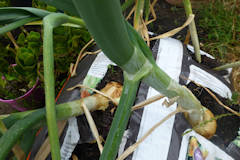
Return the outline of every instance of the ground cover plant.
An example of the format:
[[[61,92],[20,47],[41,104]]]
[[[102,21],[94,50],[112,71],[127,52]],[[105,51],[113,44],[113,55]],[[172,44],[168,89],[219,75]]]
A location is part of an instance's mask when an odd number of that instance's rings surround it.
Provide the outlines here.
[[[211,3],[207,6],[202,6],[199,10],[199,20],[198,25],[200,28],[202,33],[203,32],[207,32],[208,34],[204,37],[200,38],[204,44],[203,49],[207,51],[224,62],[227,62],[227,56],[231,56],[228,54],[234,54],[238,55],[240,53],[232,50],[236,49],[234,48],[238,46],[239,46],[239,42],[240,38],[239,33],[240,24],[239,19],[240,19],[239,14],[240,13],[239,8],[239,4],[237,1],[233,0],[218,0],[212,3]]]
[[[41,38],[39,33],[38,32],[34,32],[32,31],[25,37],[24,33],[21,33],[18,38],[16,44],[16,48],[10,48],[9,44],[7,47],[2,47],[3,52],[1,52],[2,62],[1,64],[3,69],[2,68],[1,74],[2,80],[1,78],[2,83],[1,88],[1,98],[6,99],[13,99],[22,95],[28,90],[33,87],[33,86],[36,82],[37,78],[37,57],[39,56],[39,52],[41,43],[39,43],[40,39]],[[29,87],[24,90],[22,87],[22,93],[17,91],[14,91],[14,88],[21,88],[17,86],[22,84],[20,83],[24,83],[27,82]],[[12,87],[11,91],[6,88],[8,87]],[[9,60],[11,62],[12,60],[12,64],[9,64]]]
[[[5,99],[14,99],[23,95],[35,85],[37,78],[42,84],[43,80],[43,73],[42,50],[42,44],[41,23],[37,23],[25,26],[25,28],[17,29],[1,36],[1,69],[1,84],[0,86],[1,90],[1,94],[0,98]],[[54,51],[55,63],[56,67],[54,72],[56,79],[56,92],[57,94],[66,79],[70,64],[75,62],[75,60],[78,54],[77,52],[90,40],[90,34],[86,30],[79,28],[72,28],[65,26],[60,26],[54,30]],[[37,8],[42,8],[46,10],[56,11],[56,8],[43,4],[38,1],[33,1],[33,6]]]
[[[17,114],[11,116],[20,119],[0,138],[0,144],[7,147],[0,151],[0,158],[6,157],[9,151],[17,139],[22,135],[24,131],[40,122],[44,122],[45,113],[49,132],[53,159],[60,159],[56,122],[56,119],[60,119],[81,114],[79,106],[83,105],[81,101],[76,101],[63,104],[55,107],[54,96],[53,49],[54,45],[53,40],[54,28],[65,23],[71,23],[76,24],[82,27],[86,26],[99,46],[110,59],[123,69],[124,73],[124,83],[123,92],[113,121],[112,126],[100,159],[114,159],[116,155],[123,133],[128,121],[139,83],[143,81],[168,97],[175,99],[185,112],[189,113],[188,117],[191,124],[195,126],[204,120],[206,108],[204,108],[192,93],[186,88],[180,85],[173,80],[156,65],[150,50],[140,36],[124,18],[121,13],[121,9],[119,1],[111,1],[106,0],[102,2],[92,1],[74,1],[65,5],[66,1],[62,0],[61,2],[49,1],[50,4],[53,4],[60,9],[65,10],[82,18],[71,17],[61,13],[51,13],[40,10],[36,10],[28,8],[19,9],[17,8],[6,8],[5,11],[21,11],[24,16],[29,16],[28,22],[38,19],[43,19],[44,31],[43,53],[44,57],[44,75],[49,75],[44,77],[45,82],[46,102],[46,112],[44,109]],[[18,26],[22,26],[24,18],[18,19],[13,19],[9,20],[14,23],[19,22]],[[105,8],[103,12],[101,8]],[[18,131],[20,127],[22,130]]]
[[[239,31],[240,25],[240,17],[239,2],[235,0],[216,0],[208,5],[204,5],[198,9],[199,20],[198,21],[199,34],[202,35],[200,39],[203,44],[201,48],[214,56],[222,63],[228,63],[227,65],[223,65],[220,69],[234,67],[233,69],[231,78],[233,86],[234,86],[235,94],[238,100],[236,101],[240,102],[239,97],[240,86],[239,85],[239,59],[240,51],[239,47],[240,43],[240,29]]]

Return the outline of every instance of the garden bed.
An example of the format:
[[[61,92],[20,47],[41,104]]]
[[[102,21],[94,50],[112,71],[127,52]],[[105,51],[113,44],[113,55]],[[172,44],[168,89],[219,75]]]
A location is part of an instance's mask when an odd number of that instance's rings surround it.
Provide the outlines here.
[[[231,141],[235,139],[237,135],[239,118],[233,115],[228,115],[217,120],[217,131],[214,137],[209,140],[224,150],[228,145]],[[73,153],[78,159],[83,160],[87,159],[92,160],[98,159],[100,155],[97,144],[93,140],[92,142],[88,142],[91,138],[89,140],[89,134],[84,143],[84,136],[90,133],[85,129],[89,128],[87,126],[83,127],[82,124],[87,123],[85,116],[78,117],[78,121],[80,132],[81,137],[80,144],[77,145]],[[202,104],[208,108],[213,112],[215,116],[219,115],[223,115],[231,113],[225,109],[218,103],[216,101],[204,88],[198,86],[192,82],[187,85],[187,86],[202,103]],[[104,111],[96,111],[92,113],[93,118],[95,122],[99,132],[103,139],[106,139],[114,114],[116,107],[111,103],[108,109]],[[120,68],[115,66],[110,66],[108,70],[102,81],[98,84],[97,89],[99,90],[105,86],[109,82],[114,81],[118,82],[122,84],[123,82],[123,77],[122,72]],[[203,64],[214,64],[208,67],[209,70],[219,64],[216,60],[211,59],[203,55]],[[218,98],[222,102],[227,105],[229,105],[229,100],[220,96],[213,91],[212,91]],[[231,105],[230,107],[235,110],[239,110],[240,105]],[[208,65],[202,65],[206,67]]]
[[[225,151],[226,146],[237,136],[239,118],[233,115],[229,115],[228,111],[222,108],[222,106],[210,95],[202,88],[193,83],[188,83],[187,87],[190,89],[201,102],[201,103],[212,111],[216,116],[218,128],[215,136],[209,140],[211,141]],[[149,31],[153,31],[157,34],[163,33],[179,26],[185,21],[185,14],[183,8],[177,8],[168,4],[163,0],[156,5],[157,21],[149,25]],[[75,155],[80,159],[98,159],[99,155],[100,155],[96,144],[93,137],[86,121],[85,116],[81,116],[77,118],[78,122],[81,138],[73,153]],[[99,133],[105,141],[116,109],[117,108],[113,104],[110,104],[109,108],[104,111],[96,111],[92,113],[93,119],[95,120]],[[211,74],[215,76],[221,77],[220,80],[224,81],[224,84],[228,87],[232,89],[231,85],[226,81],[224,80],[223,76],[228,75],[228,71],[215,72],[210,69],[219,65],[220,63],[205,56],[202,56],[203,61],[201,65],[194,62],[197,66],[200,66],[205,69]],[[104,87],[108,82],[113,81],[123,84],[123,77],[121,69],[115,66],[110,66],[106,75],[97,87],[98,90]],[[59,99],[58,103],[69,101],[76,99],[80,97],[79,91],[75,91],[74,95],[69,94],[69,92],[65,90]],[[232,107],[234,110],[239,111],[239,105],[231,105],[235,102],[230,101],[226,98],[222,98],[215,93],[216,96],[225,104]],[[174,37],[183,41],[187,32],[186,27],[185,29],[174,36]],[[60,83],[58,78],[56,83],[62,85],[66,77],[64,74],[60,74]],[[187,84],[185,80],[180,77],[179,84]],[[93,60],[96,56],[86,56],[83,60],[89,57],[95,57],[88,62]],[[170,148],[171,153],[174,153],[173,156],[176,156],[177,152],[176,153]],[[88,64],[88,67],[84,66],[84,74],[86,71],[90,64]],[[81,81],[76,81],[77,79],[73,77],[75,84]],[[136,103],[143,100],[137,98]],[[184,121],[183,115],[179,114],[182,120]],[[66,63],[61,61],[59,66],[61,67],[61,64]],[[132,124],[130,119],[129,126],[133,125]],[[139,114],[142,115],[142,111],[139,111]],[[128,142],[125,148],[130,145]],[[81,72],[81,78],[83,78],[83,74]],[[180,149],[180,146],[176,146],[176,148]],[[139,85],[143,88],[144,84]],[[134,140],[136,141],[137,133]],[[184,72],[182,76],[186,76]],[[153,46],[153,41],[150,45]],[[179,118],[179,115],[174,118]],[[63,54],[66,56],[63,52],[59,54]],[[62,50],[61,46],[59,50]],[[192,59],[189,56],[188,59]],[[132,116],[131,119],[135,119]],[[61,136],[64,137],[64,134]],[[201,37],[202,31],[200,35]],[[183,47],[186,50],[187,49]]]
[[[80,159],[97,159],[100,155],[97,145],[94,141],[94,139],[88,126],[85,116],[81,116],[77,118],[79,130],[81,138],[73,153],[75,155]],[[216,135],[212,138],[210,140],[215,144],[224,150],[231,141],[237,136],[238,124],[239,118],[233,115],[229,115],[222,118],[217,119],[218,127]],[[215,115],[223,115],[229,113],[229,112],[222,108],[222,106],[217,103],[215,99],[210,95],[202,88],[197,86],[193,83],[189,83],[187,88],[191,89],[198,99],[203,101],[202,104],[212,110]],[[116,107],[111,103],[110,106],[107,110],[103,111],[96,111],[92,113],[93,118],[97,126],[99,132],[103,139],[106,139],[110,126],[111,122],[113,118]],[[113,81],[118,82],[122,84],[122,72],[119,67],[113,66],[109,66],[106,74],[103,79],[98,85],[97,89],[103,88],[108,82]],[[217,61],[207,57],[208,56],[203,56],[203,62],[201,66],[214,75],[220,77],[224,76],[228,73],[227,71],[221,72],[215,72],[211,71],[211,67],[215,67],[220,64]],[[68,100],[72,99],[76,99],[81,95],[77,89],[75,93],[67,91],[63,92],[62,97],[60,96],[59,102],[63,102],[62,99],[66,96]],[[79,77],[83,78],[86,73],[80,73],[80,70],[78,70],[79,76],[73,78],[73,84],[70,78],[70,83],[65,87],[67,88],[73,86],[79,82]],[[87,63],[92,63],[95,56],[92,55],[85,58],[80,63],[79,69]],[[183,120],[185,119],[181,113],[175,118],[178,119],[180,115],[184,127],[180,129],[178,133],[181,137],[181,133],[183,134],[184,129],[190,126]],[[138,103],[146,98],[147,89],[146,86],[141,88],[140,94],[143,94],[144,91],[146,95],[139,99],[136,99],[136,103]],[[222,98],[212,91],[221,101],[227,105],[229,105],[229,100],[225,98]],[[239,105],[233,105],[231,109],[237,110],[239,109]],[[182,83],[180,79],[181,84],[187,81],[182,78]],[[190,62],[183,62],[185,65]],[[229,86],[223,78],[222,79],[228,86]],[[192,53],[189,51],[190,57]],[[142,113],[140,109],[140,117]],[[90,66],[84,66],[87,68]],[[229,128],[233,128],[230,131]],[[192,61],[197,64],[194,60]],[[154,53],[156,54],[156,50]],[[140,123],[138,120],[138,124]]]

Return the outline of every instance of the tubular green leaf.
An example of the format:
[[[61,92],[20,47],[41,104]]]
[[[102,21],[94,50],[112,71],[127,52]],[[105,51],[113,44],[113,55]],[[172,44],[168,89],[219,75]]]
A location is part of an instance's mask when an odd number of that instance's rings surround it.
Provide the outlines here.
[[[1,19],[5,16],[9,16],[11,17],[6,17],[4,18],[8,18],[15,17],[25,15],[40,17],[42,18],[46,16],[52,12],[50,12],[45,10],[29,7],[5,7],[0,9],[0,16],[1,14],[0,19]]]
[[[36,112],[32,113],[24,119],[22,120],[17,121],[1,138],[0,141],[0,146],[4,146],[5,147],[1,147],[0,152],[0,159],[5,159],[12,147],[15,143],[25,131],[36,123],[40,121],[40,120],[44,118],[45,114],[44,115],[44,110],[41,110],[41,112]]]
[[[68,19],[66,15],[55,13],[47,16],[43,19],[44,31],[43,52],[44,74],[45,94],[46,112],[46,116],[49,135],[50,139],[51,151],[52,159],[55,160],[59,160],[60,158],[60,147],[58,137],[58,130],[56,118],[55,105],[55,90],[54,85],[55,87],[54,78],[54,67],[53,46],[53,28],[63,23],[66,23]]]
[[[145,5],[144,3],[145,9],[144,10],[145,22],[147,22],[149,18],[150,10],[150,0],[145,0]]]
[[[129,38],[127,34],[124,18],[121,13],[121,9],[119,0],[103,0],[99,1],[93,0],[73,0],[73,1],[78,12],[86,23],[88,29],[94,38],[98,45],[109,58],[119,66],[124,65],[131,57],[134,51],[134,47],[133,47]]]
[[[31,113],[35,111],[36,110],[30,110],[32,111],[19,112],[13,113],[7,116],[6,118],[2,119],[2,120],[7,128],[9,128],[17,121],[24,118],[25,117]]]
[[[7,8],[3,7],[5,8],[0,8],[0,24],[6,24],[6,22],[13,22],[20,19],[29,17],[31,16],[32,18],[32,15],[27,12],[23,10],[14,10],[10,8]]]
[[[55,87],[54,80],[54,66],[53,45],[53,28],[58,26],[64,23],[70,22],[71,23],[76,23],[80,25],[84,25],[83,21],[79,19],[75,18],[70,18],[69,16],[59,13],[52,13],[47,16],[43,19],[44,31],[43,51],[44,73],[45,95],[46,109],[46,113],[47,123],[49,134],[51,147],[51,151],[52,159],[56,160],[60,159],[60,147],[58,137],[58,131],[56,119],[55,104],[55,90],[54,85]]]
[[[126,21],[125,22],[127,27],[127,31],[131,41],[133,45],[135,45],[144,55],[152,64],[155,64],[155,62],[154,58],[152,54],[152,52],[149,47],[147,47],[145,42],[136,30]]]
[[[124,2],[121,7],[123,12],[132,5],[135,1],[136,0],[128,0]]]
[[[134,28],[138,31],[139,30],[141,18],[143,18],[143,14],[144,4],[144,0],[137,0],[136,3],[136,8],[134,16]]]
[[[51,13],[47,11],[39,9],[27,7],[3,7],[5,8],[0,8],[0,24],[4,24],[6,26],[1,27],[0,30],[0,34],[3,34],[14,29],[23,25],[30,22],[41,19]]]
[[[100,160],[114,160],[118,151],[119,146],[121,142],[122,137],[128,122],[131,112],[131,107],[133,104],[135,100],[137,91],[139,85],[139,81],[133,80],[129,80],[125,75],[124,81],[124,85],[119,105],[118,106],[112,123],[104,148],[100,158]]]
[[[57,8],[67,12],[75,16],[79,15],[78,14],[78,13],[72,1],[70,0],[40,0],[48,4],[49,5],[55,6]]]
[[[237,62],[234,62],[222,65],[218,67],[214,68],[214,70],[218,70],[217,71],[226,69],[235,67],[239,67],[240,65],[240,61],[235,61]]]
[[[22,135],[29,129],[38,127],[41,125],[45,124],[46,120],[45,117],[46,113],[46,109],[45,108],[41,108],[34,111],[29,111],[11,114],[10,116],[2,120],[7,128],[9,128],[3,136],[1,137],[0,142],[0,146],[5,146],[0,148],[0,159],[5,159],[9,152],[13,146]],[[84,113],[81,106],[83,102],[87,107],[91,112],[97,109],[96,106],[100,106],[98,105],[103,103],[96,98],[92,98],[94,97],[90,96],[83,99],[65,103],[56,105],[56,116],[58,120],[66,119],[70,117],[81,115]]]
[[[41,19],[42,18],[46,16],[51,13],[47,11],[39,9],[27,7],[3,7],[5,8],[0,8],[0,24],[4,25],[7,24],[13,23],[17,21],[22,20],[26,18],[33,17]]]
[[[26,17],[26,18],[18,20],[14,22],[4,26],[0,28],[0,34],[3,34],[19,27],[27,23],[37,20],[39,20],[39,18],[37,17]]]
[[[191,33],[191,38],[194,48],[195,55],[196,59],[200,64],[201,62],[201,58],[200,49],[198,36],[196,27],[194,19],[189,25],[190,35]],[[183,2],[185,10],[187,16],[188,18],[191,13],[192,15],[192,8],[190,0],[183,0]]]
[[[14,114],[3,120],[5,124],[9,126],[9,120],[10,118],[10,122],[15,121],[15,122],[11,128],[1,137],[0,142],[0,146],[4,146],[5,147],[1,147],[0,154],[0,159],[6,159],[6,157],[13,146],[22,135],[29,129],[35,126],[40,123],[43,124],[42,122],[45,120],[45,113],[46,115],[45,108],[44,108],[37,110],[33,112],[26,112],[15,114]],[[58,105],[58,110],[57,114],[59,118],[60,119],[64,117],[70,117],[72,114],[72,108],[76,107],[80,107],[73,104],[79,104],[79,101],[76,102],[74,102],[62,104]],[[63,113],[64,110],[64,115]]]
[[[52,43],[53,34],[52,36],[53,28],[54,27],[44,24],[44,32],[43,53],[44,71],[44,75],[45,93],[46,113],[47,123],[50,140],[52,157],[55,160],[60,159],[60,147],[58,139],[58,130],[56,122],[55,103],[55,90],[54,85],[55,87],[54,80],[54,70],[53,65],[54,67],[53,61],[54,63],[53,56],[53,41]]]

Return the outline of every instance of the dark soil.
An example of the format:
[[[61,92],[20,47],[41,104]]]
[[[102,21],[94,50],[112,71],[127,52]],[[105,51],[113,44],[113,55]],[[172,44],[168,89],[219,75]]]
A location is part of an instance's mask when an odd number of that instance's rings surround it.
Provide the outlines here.
[[[202,66],[208,69],[213,70],[214,68],[222,65],[223,64],[216,59],[212,59],[204,55],[202,55],[201,58],[202,62],[201,63]],[[229,74],[228,73],[228,71],[226,70],[222,70],[218,71],[213,71],[222,76]],[[196,58],[194,54],[190,54],[195,61],[196,61]]]
[[[100,135],[101,136],[102,136],[104,140],[106,140],[108,133],[110,129],[111,125],[114,115],[116,108],[116,106],[111,103],[110,103],[108,108],[104,111],[98,111],[92,112],[92,116],[94,120]],[[80,159],[78,160],[94,160],[99,159],[100,153],[97,144],[95,143],[89,144],[91,143],[85,143],[81,144],[78,144],[73,153],[74,154]],[[123,75],[122,71],[119,67],[115,66],[109,66],[108,70],[105,76],[102,80],[98,85],[96,89],[99,90],[105,87],[106,84],[112,81],[118,82],[121,84],[123,84]]]
[[[101,81],[96,88],[97,89],[99,90],[105,87],[106,84],[112,81],[119,82],[117,83],[123,84],[123,73],[120,67],[116,66],[114,66],[110,65],[108,68],[108,70],[105,76]]]
[[[1,93],[0,91],[0,98],[7,100],[8,99],[14,99],[23,95],[28,91],[32,88],[30,88],[28,87],[28,83],[24,81],[20,82],[21,81],[12,80],[14,81],[8,81],[8,82],[5,88],[7,92],[5,93]]]
[[[153,22],[154,23],[148,25],[148,30],[155,33],[155,34],[159,35],[176,28],[184,24],[184,23],[187,19],[184,8],[183,7],[179,7],[168,4],[165,0],[160,0],[162,1],[157,1],[157,2],[154,8],[156,13],[157,19],[157,20]],[[207,32],[200,27],[199,26],[199,19],[198,8],[200,8],[203,6],[199,5],[197,7],[193,8],[193,12],[195,16],[194,20],[195,20],[196,25],[198,34],[200,40],[204,39],[208,34]],[[188,27],[186,27],[181,31],[177,33],[177,34],[172,37],[179,40],[181,40],[183,43],[185,39],[187,34]],[[189,43],[191,44],[191,40]]]
[[[201,65],[202,65],[210,69],[220,66],[222,64],[216,59],[212,59],[204,55],[201,56],[202,61]],[[194,59],[195,60],[196,60],[194,55],[192,55]]]
[[[182,25],[183,25],[187,18],[186,19],[184,8],[172,6],[163,0],[157,2],[154,8],[156,13],[157,18],[158,19],[151,24],[148,25],[148,27],[149,31],[153,32],[156,34],[162,34],[173,29]],[[184,40],[187,32],[187,28],[184,29],[175,35],[173,37],[180,40]]]

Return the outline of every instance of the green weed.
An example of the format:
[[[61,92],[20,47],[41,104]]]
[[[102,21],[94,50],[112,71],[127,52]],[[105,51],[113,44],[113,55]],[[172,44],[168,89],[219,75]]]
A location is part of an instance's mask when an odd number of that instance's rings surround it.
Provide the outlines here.
[[[237,3],[237,0],[217,0],[214,2],[210,3],[207,5],[205,5],[198,10],[199,12],[200,18],[198,24],[200,28],[200,34],[201,32],[206,36],[200,36],[201,40],[204,44],[205,45],[201,48],[204,50],[208,52],[223,61],[226,57],[227,54],[230,53],[234,52],[235,45],[236,46],[240,44],[240,18],[239,3]]]

